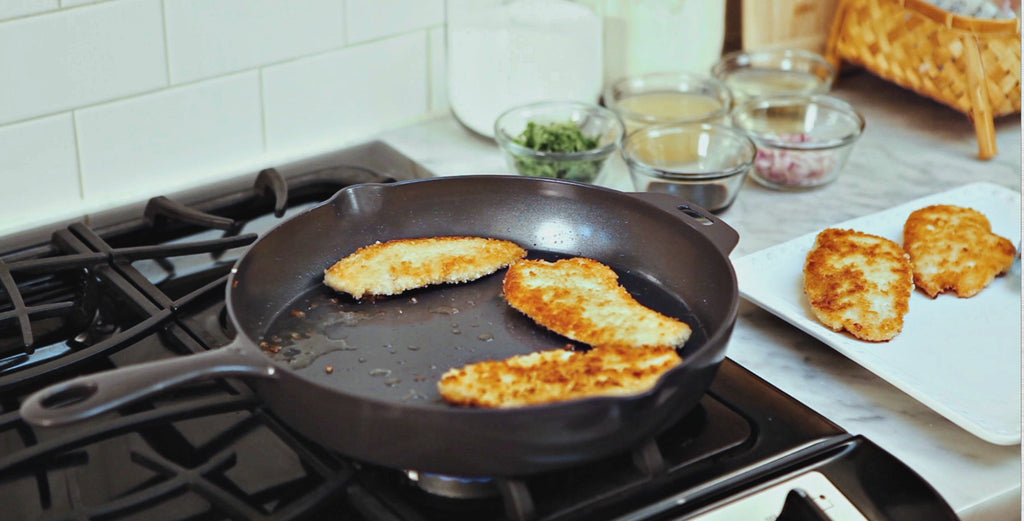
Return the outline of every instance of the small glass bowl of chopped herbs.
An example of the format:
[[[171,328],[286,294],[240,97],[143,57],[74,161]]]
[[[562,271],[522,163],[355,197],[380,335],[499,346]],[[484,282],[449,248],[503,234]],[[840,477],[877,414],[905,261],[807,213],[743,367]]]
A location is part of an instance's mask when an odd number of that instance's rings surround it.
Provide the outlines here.
[[[562,179],[588,183],[593,182],[601,171],[608,157],[620,147],[624,134],[624,125],[618,116],[610,110],[590,103],[565,101],[554,101],[525,105],[508,110],[499,116],[495,124],[495,137],[505,156],[510,169],[525,176]]]

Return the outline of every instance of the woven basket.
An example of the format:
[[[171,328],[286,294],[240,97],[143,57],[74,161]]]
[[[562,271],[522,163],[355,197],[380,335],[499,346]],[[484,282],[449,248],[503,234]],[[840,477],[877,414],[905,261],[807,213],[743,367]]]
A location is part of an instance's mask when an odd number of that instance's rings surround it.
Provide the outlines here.
[[[880,77],[933,99],[966,114],[973,122],[979,145],[979,158],[988,159],[997,155],[993,118],[1021,112],[1021,40],[1019,19],[981,19],[954,15],[922,0],[841,0],[827,41],[826,56],[837,68],[845,61],[862,66]]]

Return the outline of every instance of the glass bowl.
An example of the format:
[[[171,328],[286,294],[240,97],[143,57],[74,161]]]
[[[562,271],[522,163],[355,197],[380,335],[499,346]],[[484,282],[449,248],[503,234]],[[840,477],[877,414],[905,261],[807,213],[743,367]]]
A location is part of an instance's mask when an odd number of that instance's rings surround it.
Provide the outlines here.
[[[594,181],[603,168],[607,158],[620,147],[624,134],[624,125],[615,113],[603,107],[589,103],[568,101],[552,101],[530,104],[513,108],[501,114],[497,119],[494,126],[495,139],[503,151],[509,168],[520,175],[562,179],[589,183]],[[582,139],[589,142],[578,151],[564,152],[550,150],[558,145],[573,126],[579,129]],[[578,139],[568,141],[583,143]],[[549,133],[547,129],[557,129]]]
[[[784,190],[802,190],[821,186],[832,182],[837,178],[865,127],[865,120],[850,104],[830,96],[785,95],[756,98],[736,106],[731,115],[733,126],[747,133],[757,146],[757,155],[752,173],[754,180],[770,188]]]
[[[836,76],[836,68],[821,55],[810,51],[799,49],[774,49],[770,50],[738,51],[724,55],[712,68],[712,75],[727,85],[738,102],[753,97],[775,94],[824,94],[830,91]]]
[[[723,125],[707,123],[670,123],[645,127],[628,135],[623,144],[621,153],[628,167],[635,189],[639,191],[671,193],[713,212],[722,212],[732,205],[754,161],[756,150],[754,143],[742,132]]]
[[[713,77],[690,73],[680,72],[676,73],[657,73],[623,78],[609,85],[603,93],[603,101],[606,106],[616,112],[622,119],[630,133],[644,126],[675,122],[701,122],[726,123],[733,101],[732,93],[725,84]]]

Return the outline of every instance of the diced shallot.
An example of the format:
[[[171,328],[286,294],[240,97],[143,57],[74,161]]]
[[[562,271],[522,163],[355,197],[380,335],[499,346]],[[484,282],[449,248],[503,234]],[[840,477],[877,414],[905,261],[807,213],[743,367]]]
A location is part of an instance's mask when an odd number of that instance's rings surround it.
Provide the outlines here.
[[[759,147],[757,153],[754,164],[758,174],[767,181],[781,185],[799,186],[816,184],[832,171],[837,165],[837,158],[834,151],[809,151],[787,150]],[[808,135],[800,133],[798,134],[781,134],[772,137],[780,141],[799,143],[812,141]]]

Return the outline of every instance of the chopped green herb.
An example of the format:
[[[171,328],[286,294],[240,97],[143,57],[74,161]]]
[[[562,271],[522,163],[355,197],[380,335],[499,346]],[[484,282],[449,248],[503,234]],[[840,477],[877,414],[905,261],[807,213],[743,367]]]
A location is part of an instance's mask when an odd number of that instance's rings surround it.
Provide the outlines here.
[[[570,120],[565,122],[555,122],[545,125],[540,125],[534,122],[528,122],[526,128],[515,141],[519,144],[535,150],[546,152],[578,152],[592,149],[597,147],[598,139],[586,137],[578,125]]]
[[[543,152],[580,152],[597,148],[599,139],[585,136],[579,126],[570,120],[565,122],[555,122],[545,125],[529,122],[524,130],[514,142],[524,147]],[[592,181],[600,170],[605,159],[582,161],[559,161],[517,157],[514,163],[519,174],[535,177],[557,178],[578,181]]]

